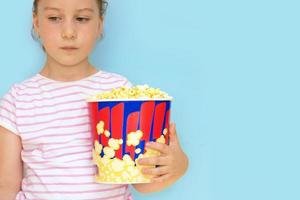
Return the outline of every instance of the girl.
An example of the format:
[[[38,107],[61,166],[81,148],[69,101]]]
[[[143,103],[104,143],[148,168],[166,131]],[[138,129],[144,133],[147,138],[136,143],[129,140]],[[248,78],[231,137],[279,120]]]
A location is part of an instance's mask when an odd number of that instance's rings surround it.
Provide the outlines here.
[[[98,70],[89,63],[88,57],[97,41],[101,36],[103,29],[103,16],[106,2],[102,0],[35,0],[33,4],[33,23],[34,31],[41,42],[46,55],[46,62],[39,73],[19,84],[14,85],[1,101],[0,106],[0,200],[23,199],[59,199],[63,200],[88,199],[133,199],[127,185],[113,185],[96,183],[94,177],[96,167],[92,162],[88,112],[87,108],[86,97],[95,92],[111,90],[118,87],[131,85],[126,78],[119,75]],[[188,159],[180,147],[176,134],[175,125],[172,123],[170,130],[170,146],[157,143],[149,143],[147,147],[161,152],[161,156],[141,159],[139,164],[148,165],[157,165],[154,169],[145,169],[142,173],[154,175],[152,182],[147,184],[134,184],[133,187],[138,191],[144,193],[159,191],[175,182],[185,173],[188,165]]]

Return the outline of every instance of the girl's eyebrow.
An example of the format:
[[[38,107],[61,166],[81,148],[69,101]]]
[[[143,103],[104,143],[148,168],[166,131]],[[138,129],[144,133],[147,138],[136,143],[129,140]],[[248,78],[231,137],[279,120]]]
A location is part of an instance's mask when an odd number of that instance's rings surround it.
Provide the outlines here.
[[[83,9],[78,9],[75,11],[80,12],[86,11],[93,12],[94,12],[94,9],[90,8],[81,8]],[[45,7],[44,10],[50,10],[61,11],[61,9],[53,7]]]
[[[44,10],[52,10],[61,11],[61,9],[53,7],[45,7]]]
[[[94,12],[94,9],[90,8],[81,8],[83,9],[79,9],[76,11],[81,12],[85,11]]]

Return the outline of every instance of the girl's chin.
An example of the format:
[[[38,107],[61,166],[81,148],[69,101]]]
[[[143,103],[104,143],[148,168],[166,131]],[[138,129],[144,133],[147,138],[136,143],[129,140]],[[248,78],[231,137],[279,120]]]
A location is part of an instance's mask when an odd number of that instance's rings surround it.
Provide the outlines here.
[[[82,58],[82,59],[77,56],[62,56],[64,57],[54,58],[55,62],[61,64],[59,65],[68,66],[73,66],[77,65],[81,63],[88,58]]]

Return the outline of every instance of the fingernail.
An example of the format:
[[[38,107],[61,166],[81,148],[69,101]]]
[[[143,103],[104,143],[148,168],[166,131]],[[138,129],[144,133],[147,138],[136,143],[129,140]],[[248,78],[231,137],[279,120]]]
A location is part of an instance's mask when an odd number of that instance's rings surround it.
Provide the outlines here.
[[[174,123],[172,123],[174,129],[176,129],[176,124]]]

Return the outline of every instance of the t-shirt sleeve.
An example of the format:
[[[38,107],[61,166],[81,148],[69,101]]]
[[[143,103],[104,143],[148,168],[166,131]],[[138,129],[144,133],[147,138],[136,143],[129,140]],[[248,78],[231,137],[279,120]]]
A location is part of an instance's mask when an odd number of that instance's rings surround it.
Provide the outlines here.
[[[133,84],[126,78],[124,78],[124,81],[123,86],[131,88],[132,86],[133,88]]]
[[[12,87],[9,92],[4,95],[0,100],[0,126],[1,126],[16,134],[17,135],[19,135],[17,128],[16,121],[16,93],[14,87]]]

